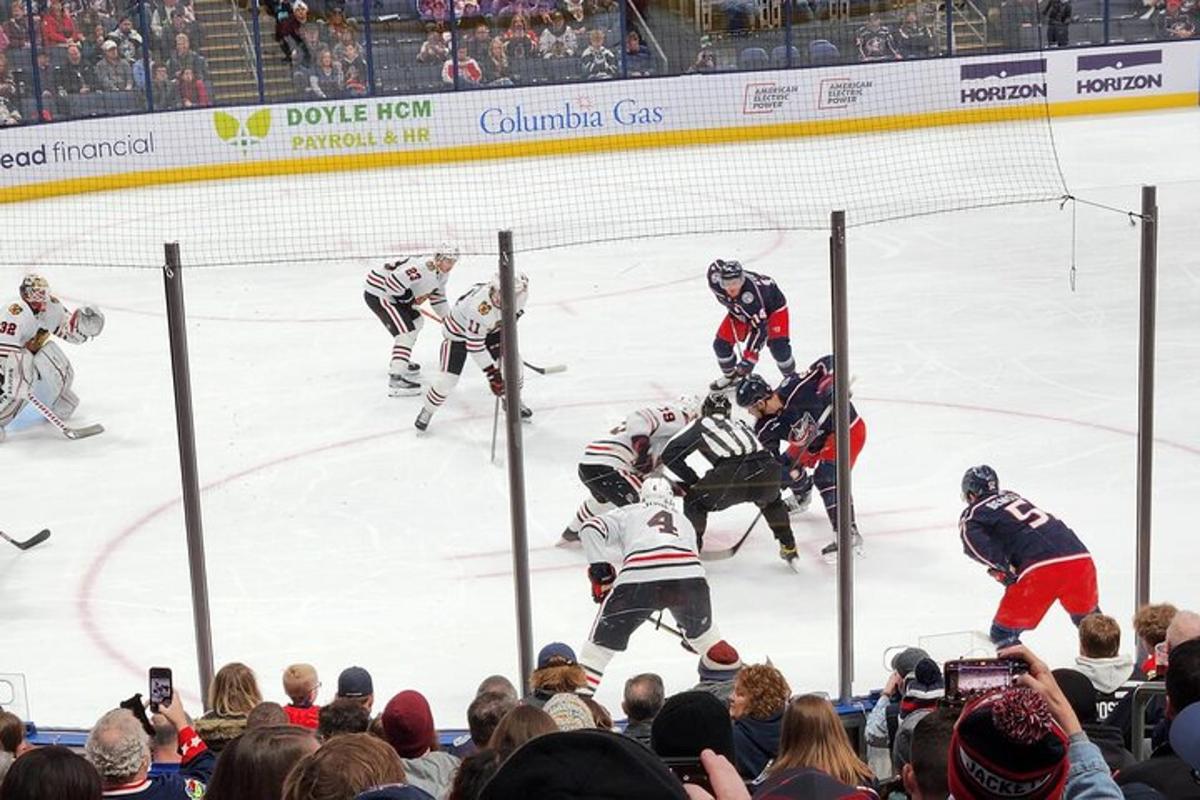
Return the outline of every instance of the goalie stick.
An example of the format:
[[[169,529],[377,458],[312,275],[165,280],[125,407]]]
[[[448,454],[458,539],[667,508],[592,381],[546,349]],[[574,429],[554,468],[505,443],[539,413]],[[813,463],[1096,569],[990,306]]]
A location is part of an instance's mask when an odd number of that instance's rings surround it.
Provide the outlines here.
[[[0,538],[1,538],[21,550],[27,550],[43,542],[49,538],[51,534],[50,529],[44,529],[26,540],[17,540],[0,530]]]
[[[42,416],[69,439],[76,440],[91,437],[104,432],[104,427],[98,423],[77,428],[70,427],[36,396],[31,393],[28,397],[29,401]]]

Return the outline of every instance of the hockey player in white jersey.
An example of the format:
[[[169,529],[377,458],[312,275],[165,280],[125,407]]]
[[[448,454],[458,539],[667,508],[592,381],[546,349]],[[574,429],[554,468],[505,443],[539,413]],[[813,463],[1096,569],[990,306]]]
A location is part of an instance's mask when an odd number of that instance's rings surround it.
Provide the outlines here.
[[[75,344],[86,342],[102,333],[105,319],[99,309],[89,305],[70,312],[50,291],[46,278],[32,274],[25,277],[20,286],[20,300],[5,307],[0,315],[0,441],[4,438],[4,429],[20,412],[36,384],[42,397],[53,412],[62,419],[70,418],[80,400],[72,389],[74,371],[64,352],[50,337],[56,337]]]
[[[673,404],[640,408],[631,413],[605,436],[588,444],[579,463],[578,474],[589,493],[562,534],[560,544],[569,545],[579,541],[579,529],[589,519],[617,507],[637,503],[642,479],[656,468],[661,453],[669,440],[699,417],[700,397],[684,395]]]
[[[427,299],[439,317],[444,317],[448,308],[446,288],[449,274],[459,259],[458,246],[443,242],[430,260],[423,261],[407,258],[372,269],[366,277],[364,295],[365,302],[393,337],[389,374],[389,395],[395,397],[419,394],[421,389],[419,381],[420,365],[411,360],[411,353],[424,322],[419,305]]]
[[[486,376],[491,391],[497,397],[503,399],[505,388],[500,366],[502,317],[500,281],[497,274],[488,282],[474,284],[443,317],[443,341],[441,349],[440,373],[432,382],[426,392],[423,406],[414,423],[418,430],[425,431],[437,409],[441,407],[459,381],[468,353],[474,359]],[[515,286],[516,314],[520,317],[528,297],[528,277],[518,272],[514,279]],[[523,403],[519,413],[523,421],[531,418],[532,413]]]
[[[595,692],[607,665],[616,653],[625,650],[632,633],[656,611],[669,610],[690,648],[708,660],[713,649],[729,650],[712,619],[710,592],[698,554],[694,529],[677,509],[672,485],[662,477],[649,477],[642,483],[639,503],[618,508],[586,521],[580,533],[589,564],[588,571],[594,601],[602,605],[578,660],[586,674],[589,690]]]

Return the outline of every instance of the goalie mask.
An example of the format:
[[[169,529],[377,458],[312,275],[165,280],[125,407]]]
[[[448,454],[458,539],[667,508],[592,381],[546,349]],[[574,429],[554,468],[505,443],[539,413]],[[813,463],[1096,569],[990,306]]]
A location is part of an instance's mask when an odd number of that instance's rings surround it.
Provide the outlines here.
[[[44,310],[50,298],[48,281],[44,277],[34,274],[25,275],[20,286],[20,295],[23,301],[38,314]]]

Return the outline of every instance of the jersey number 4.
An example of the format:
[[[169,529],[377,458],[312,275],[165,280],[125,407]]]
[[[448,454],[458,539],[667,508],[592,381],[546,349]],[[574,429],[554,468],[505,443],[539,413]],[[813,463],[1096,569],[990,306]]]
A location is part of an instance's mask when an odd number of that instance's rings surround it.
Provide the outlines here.
[[[655,514],[647,521],[647,525],[658,529],[660,533],[674,535],[678,536],[678,530],[674,523],[674,518],[671,512],[664,510]]]
[[[1018,520],[1027,523],[1031,529],[1036,529],[1051,520],[1050,515],[1034,506],[1025,499],[1018,499],[1004,507],[1007,512]]]

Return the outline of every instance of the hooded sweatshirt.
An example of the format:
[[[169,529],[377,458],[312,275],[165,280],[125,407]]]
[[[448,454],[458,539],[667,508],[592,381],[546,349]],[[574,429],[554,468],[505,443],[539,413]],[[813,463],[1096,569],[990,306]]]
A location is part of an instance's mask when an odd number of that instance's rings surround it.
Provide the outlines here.
[[[744,779],[750,780],[757,777],[778,754],[782,717],[782,712],[766,720],[749,717],[743,717],[734,721],[733,732],[737,769]]]
[[[1076,662],[1078,671],[1087,676],[1100,694],[1113,694],[1126,682],[1130,679],[1133,669],[1133,658],[1125,654],[1109,658],[1094,658],[1083,656],[1077,657]]]
[[[430,751],[420,757],[412,759],[402,759],[407,783],[423,790],[436,798],[442,798],[448,794],[461,761],[457,757],[441,751]]]

